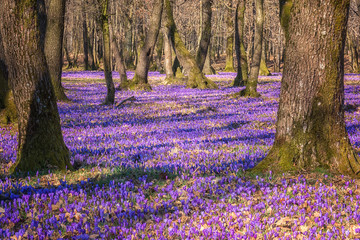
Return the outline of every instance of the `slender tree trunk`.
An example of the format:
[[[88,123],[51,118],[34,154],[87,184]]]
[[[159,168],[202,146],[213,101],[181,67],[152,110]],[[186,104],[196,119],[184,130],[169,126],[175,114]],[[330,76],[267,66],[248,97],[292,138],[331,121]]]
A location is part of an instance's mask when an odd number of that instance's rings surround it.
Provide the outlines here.
[[[122,53],[122,48],[119,48],[115,37],[112,37],[112,42],[111,40],[112,47],[115,57],[116,64],[116,68],[119,73],[120,79],[120,84],[117,88],[117,90],[127,89],[126,88],[128,84],[128,81],[126,72],[125,63]]]
[[[85,70],[89,70],[90,69],[89,65],[88,54],[89,43],[88,40],[88,32],[86,16],[85,3],[85,1],[83,1],[82,4],[82,15],[83,25],[82,23],[83,31],[83,48],[84,58]]]
[[[156,68],[155,70],[159,71],[161,73],[165,72],[161,62],[162,57],[163,53],[164,43],[164,39],[162,34],[160,34],[159,33],[158,38],[156,45],[156,59],[155,57],[156,64]]]
[[[226,61],[225,72],[235,72],[233,60],[234,39],[234,16],[232,8],[232,0],[230,0],[230,4],[227,10],[226,25],[227,29],[226,44]]]
[[[352,67],[353,74],[354,73],[359,73],[359,66],[358,55],[358,51],[356,46],[354,42],[351,37],[352,36],[348,36],[348,45],[350,52],[350,56],[351,56],[350,60]]]
[[[263,39],[262,44],[262,49],[261,58],[259,74],[261,76],[270,76],[271,74],[267,66],[267,65],[266,61],[267,63],[266,52],[265,54],[266,48],[265,42]]]
[[[212,67],[211,62],[211,44],[209,44],[208,51],[208,53],[207,53],[204,65],[202,72],[207,75],[212,75],[216,74],[216,72],[214,68]]]
[[[315,4],[310,0],[294,0],[285,3],[282,7],[282,24],[285,30],[286,42],[285,64],[284,73],[282,81],[275,142],[267,157],[253,171],[262,171],[266,169],[280,172],[304,169],[311,170],[318,168],[324,168],[358,178],[360,170],[359,157],[351,146],[345,126],[344,111],[343,107],[344,101],[344,47],[346,39],[346,29],[349,10],[350,0],[337,1],[327,0],[322,0]]]
[[[202,71],[205,63],[206,58],[208,54],[208,50],[211,38],[211,29],[212,7],[212,0],[202,0],[201,5],[202,3],[201,10],[202,14],[201,15],[202,18],[201,23],[202,23],[199,44],[198,49],[196,55],[196,61],[201,71]]]
[[[35,171],[52,167],[56,167],[63,170],[71,168],[69,151],[65,145],[63,139],[60,124],[60,120],[53,88],[51,82],[49,71],[47,67],[46,60],[42,45],[37,7],[37,1],[17,0],[3,0],[0,10],[0,29],[5,51],[6,64],[8,67],[9,77],[19,120],[19,128],[17,158],[16,163],[11,167],[11,171]]]
[[[244,86],[248,79],[248,71],[247,54],[245,50],[244,43],[244,28],[245,20],[244,16],[246,8],[246,0],[239,0],[238,4],[237,5],[235,19],[235,47],[238,67],[237,71],[237,75],[234,81],[233,87],[234,86]]]
[[[112,77],[111,60],[110,37],[110,33],[108,17],[108,12],[109,0],[101,0],[102,12],[101,19],[101,23],[103,39],[103,48],[104,72],[107,89],[107,95],[104,101],[104,105],[109,105],[114,104],[115,98],[115,89]]]
[[[162,29],[164,30],[163,31],[164,47],[165,61],[164,61],[166,77],[164,81],[165,84],[172,83],[174,80],[174,72],[172,66],[172,47],[171,45],[169,28],[166,27]]]
[[[137,64],[134,78],[131,81],[129,87],[132,90],[151,90],[151,87],[148,82],[148,74],[150,63],[152,50],[154,49],[161,25],[161,20],[163,9],[164,0],[156,0],[154,4],[153,10],[149,25],[149,29],[146,36],[144,43],[140,50],[139,59]]]
[[[49,0],[49,7],[47,13],[47,23],[45,41],[45,49],[44,49],[49,70],[52,84],[54,89],[56,98],[61,101],[68,100],[61,83],[63,51],[62,52],[63,46],[64,24],[65,8],[65,0]]]
[[[165,0],[165,6],[167,17],[167,21],[166,25],[170,30],[170,38],[173,45],[175,49],[176,54],[180,62],[184,69],[188,69],[189,72],[186,72],[188,75],[187,87],[191,88],[210,89],[216,89],[217,85],[207,78],[205,76],[200,69],[197,64],[195,59],[186,48],[176,28],[173,16],[172,8],[171,4],[169,0]]]
[[[264,13],[263,8],[264,0],[256,0],[255,2],[256,14],[256,23],[254,41],[254,50],[252,62],[250,68],[250,72],[248,81],[246,83],[246,89],[242,90],[240,94],[241,96],[250,97],[259,97],[260,95],[257,91],[257,85],[260,67],[260,64],[262,52],[263,25],[264,21]]]

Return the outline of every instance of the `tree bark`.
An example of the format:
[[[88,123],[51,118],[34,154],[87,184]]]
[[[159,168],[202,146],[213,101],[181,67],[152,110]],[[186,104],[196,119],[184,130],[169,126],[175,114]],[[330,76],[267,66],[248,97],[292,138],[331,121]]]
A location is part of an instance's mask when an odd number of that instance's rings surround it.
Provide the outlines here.
[[[66,95],[62,86],[61,81],[62,68],[63,56],[62,52],[63,46],[64,24],[65,10],[65,0],[49,0],[49,7],[47,13],[47,23],[45,39],[45,49],[44,49],[49,70],[52,84],[54,89],[56,98],[61,101],[65,100],[65,101],[69,100]]]
[[[88,54],[89,46],[88,34],[87,23],[86,17],[85,4],[87,2],[83,1],[82,4],[82,17],[83,22],[82,26],[83,34],[83,44],[84,62],[85,66],[84,67],[85,70],[89,70],[90,69],[89,64]]]
[[[265,42],[263,39],[262,44],[262,49],[260,65],[259,75],[262,76],[270,76],[271,74],[267,66],[267,60],[265,52],[266,48],[265,46]]]
[[[238,4],[237,5],[235,17],[235,48],[238,68],[237,69],[237,75],[234,81],[233,87],[234,86],[244,86],[248,79],[248,71],[247,54],[245,50],[244,43],[244,28],[245,20],[244,16],[246,8],[246,0],[239,0]]]
[[[40,24],[37,8],[38,1],[20,0],[4,0],[0,9],[0,29],[5,52],[6,64],[8,67],[9,78],[19,119],[19,128],[17,158],[16,163],[11,167],[10,171],[35,171],[52,167],[56,167],[62,170],[71,169],[69,152],[63,140],[60,124],[59,114],[47,64],[41,41]]]
[[[120,49],[116,41],[116,39],[114,35],[112,38],[111,44],[115,57],[117,71],[119,72],[120,79],[120,83],[116,90],[119,90],[126,89],[128,85],[128,81],[125,66],[125,62],[123,57],[122,46]]]
[[[359,66],[358,55],[358,51],[356,46],[353,40],[352,40],[351,36],[348,36],[348,45],[350,52],[351,57],[351,61],[352,69],[353,73],[359,73]]]
[[[12,92],[9,86],[8,71],[5,62],[5,55],[3,46],[2,42],[1,33],[0,35],[0,124],[8,124],[17,121],[17,117],[16,108],[14,103],[13,96]]]
[[[212,75],[216,74],[216,72],[214,68],[212,67],[211,62],[211,44],[209,44],[208,51],[208,53],[207,53],[204,65],[202,72],[207,75]]]
[[[232,0],[230,0],[230,4],[227,9],[226,25],[227,29],[226,44],[226,61],[225,72],[235,72],[233,60],[234,39],[234,19],[232,7]]]
[[[255,3],[256,13],[256,17],[254,41],[254,49],[253,56],[250,68],[250,72],[248,81],[246,83],[246,89],[242,90],[240,94],[241,96],[250,97],[259,97],[260,95],[257,91],[257,85],[260,67],[260,64],[262,52],[263,31],[264,15],[263,7],[264,3],[264,0],[256,0]]]
[[[144,43],[140,50],[139,59],[137,64],[135,73],[134,77],[130,82],[129,89],[134,90],[143,90],[147,91],[152,89],[148,82],[148,74],[150,63],[151,57],[159,32],[161,26],[161,22],[162,14],[163,10],[164,0],[156,0],[154,4],[153,10],[149,24],[149,29],[146,35]]]
[[[201,71],[202,71],[205,63],[206,58],[208,54],[208,50],[211,38],[211,29],[212,7],[212,0],[202,0],[201,5],[202,3],[201,10],[202,14],[201,15],[202,18],[201,23],[201,29],[199,45],[197,50],[196,57],[196,61]]]
[[[344,111],[344,49],[346,38],[346,30],[350,0],[337,1],[327,0],[319,0],[316,5],[312,0],[283,1],[282,10],[282,24],[285,30],[286,42],[285,65],[281,88],[275,143],[267,156],[259,165],[255,167],[254,171],[274,170],[280,172],[304,169],[311,170],[318,168],[325,168],[331,171],[357,177],[360,171],[359,157],[351,146],[345,126]]]
[[[164,81],[165,85],[166,84],[174,82],[174,73],[172,63],[172,48],[170,38],[170,33],[168,28],[166,27],[164,28],[163,29],[164,48],[165,61],[164,62],[166,77]]]
[[[169,0],[165,0],[165,7],[167,16],[167,20],[166,27],[168,27],[170,32],[170,38],[175,50],[177,56],[181,64],[185,70],[185,75],[188,75],[187,87],[191,88],[208,89],[216,89],[217,85],[213,82],[207,78],[205,76],[200,69],[197,64],[195,59],[186,48],[177,30],[176,25],[174,21],[171,3]]]
[[[111,57],[110,40],[110,33],[108,17],[108,12],[109,0],[101,0],[102,13],[101,16],[101,23],[103,39],[103,50],[104,72],[107,89],[107,94],[103,104],[107,105],[111,105],[114,104],[115,98],[115,89],[112,77]]]

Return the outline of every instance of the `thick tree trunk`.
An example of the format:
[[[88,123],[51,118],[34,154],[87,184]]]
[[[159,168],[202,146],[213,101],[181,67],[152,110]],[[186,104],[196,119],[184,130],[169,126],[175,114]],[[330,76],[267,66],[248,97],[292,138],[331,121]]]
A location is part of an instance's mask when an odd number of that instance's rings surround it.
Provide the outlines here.
[[[257,85],[260,67],[261,58],[262,52],[263,31],[264,15],[263,7],[264,3],[264,0],[256,0],[255,2],[256,14],[256,23],[254,39],[254,49],[253,56],[250,68],[250,72],[248,80],[246,83],[246,89],[243,90],[240,94],[241,96],[250,97],[259,97],[260,95],[257,91]]]
[[[205,76],[200,69],[197,64],[195,59],[186,48],[176,28],[176,25],[174,21],[171,3],[169,0],[165,0],[165,6],[167,17],[167,21],[166,25],[170,30],[171,41],[175,49],[176,54],[181,64],[185,70],[185,75],[188,74],[187,87],[191,88],[210,89],[216,89],[217,85],[213,82],[207,78]]]
[[[205,63],[211,38],[211,29],[212,7],[212,0],[202,0],[201,5],[202,3],[201,10],[202,14],[201,15],[202,18],[201,23],[202,23],[199,44],[196,55],[196,61],[201,71],[202,71]]]
[[[10,0],[3,0],[0,10],[0,29],[4,44],[6,63],[8,67],[9,77],[19,120],[18,150],[16,163],[12,166],[11,171],[35,171],[52,167],[56,167],[63,170],[71,168],[69,152],[64,143],[61,130],[59,116],[55,97],[40,38],[40,33],[37,9],[37,1],[32,1],[24,0],[20,1]]]
[[[232,0],[230,1],[230,5],[227,10],[226,25],[227,29],[226,44],[226,59],[225,72],[235,72],[233,59],[234,39],[234,16],[232,8]]]
[[[266,49],[265,45],[265,41],[263,39],[262,44],[262,49],[261,58],[259,74],[261,76],[270,76],[271,74],[267,66],[267,60],[265,51]]]
[[[247,54],[245,50],[244,43],[244,28],[245,20],[244,16],[246,8],[246,1],[244,0],[239,0],[238,4],[237,5],[235,17],[235,46],[237,62],[238,66],[237,71],[237,75],[235,79],[234,78],[234,82],[233,86],[244,86],[248,79],[248,71]]]
[[[155,0],[151,18],[149,24],[149,29],[146,36],[144,43],[140,50],[139,59],[137,64],[134,78],[130,82],[129,89],[134,90],[143,90],[147,91],[152,89],[148,82],[148,74],[152,52],[153,48],[154,49],[161,25],[161,19],[163,10],[164,0]]]
[[[107,105],[111,105],[114,104],[115,98],[115,89],[112,77],[111,60],[110,38],[110,33],[108,17],[108,12],[109,0],[101,0],[102,12],[101,19],[101,23],[103,39],[103,50],[104,72],[107,89],[107,94],[103,104]]]
[[[336,172],[357,177],[360,171],[359,157],[351,146],[345,126],[344,111],[343,107],[344,101],[344,46],[346,39],[346,27],[350,0],[337,1],[327,0],[318,1],[319,4],[313,4],[313,0],[295,0],[286,2],[282,9],[282,24],[285,30],[286,42],[285,64],[284,73],[282,81],[275,142],[267,157],[256,167],[254,171],[270,170],[280,172],[303,169],[312,170],[320,167]]]
[[[64,24],[65,10],[65,0],[49,0],[49,7],[47,13],[47,23],[45,39],[45,49],[44,49],[49,70],[52,84],[54,89],[56,98],[61,101],[68,100],[61,83],[63,51],[62,52],[63,46]]]

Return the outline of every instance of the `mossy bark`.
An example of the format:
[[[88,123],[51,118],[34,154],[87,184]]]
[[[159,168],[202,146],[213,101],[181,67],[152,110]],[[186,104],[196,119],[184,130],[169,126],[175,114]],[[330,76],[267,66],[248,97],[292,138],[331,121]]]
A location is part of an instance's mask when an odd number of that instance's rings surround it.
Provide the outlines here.
[[[48,9],[47,14],[47,22],[45,40],[45,47],[44,49],[49,70],[52,84],[54,89],[57,100],[63,101],[67,101],[69,100],[66,95],[62,86],[61,79],[62,70],[63,54],[63,41],[64,29],[65,7],[65,0],[50,0]]]
[[[288,20],[282,20],[286,37],[286,46],[284,74],[282,80],[275,142],[267,157],[251,171],[258,172],[268,171],[283,172],[296,170],[322,168],[354,177],[359,177],[360,169],[360,160],[350,143],[346,129],[343,105],[344,101],[344,46],[346,38],[346,30],[350,0],[339,1],[323,0],[321,5],[314,5],[312,0],[295,0],[291,2],[291,7],[286,15],[282,15]]]
[[[246,97],[259,97],[260,95],[257,91],[257,86],[260,67],[261,58],[262,52],[263,32],[264,14],[263,8],[264,2],[264,0],[256,0],[255,2],[256,14],[256,25],[254,39],[254,51],[252,60],[250,68],[250,72],[249,77],[245,85],[247,87],[239,93],[241,94],[239,95]]]
[[[216,74],[216,70],[212,67],[211,62],[211,44],[208,48],[208,52],[205,60],[204,66],[202,72],[207,75],[212,75]]]
[[[185,75],[188,75],[188,80],[186,86],[190,88],[209,89],[217,89],[217,85],[209,79],[205,77],[205,76],[200,69],[197,64],[195,59],[186,48],[178,32],[174,21],[171,3],[169,0],[165,0],[165,7],[167,16],[167,20],[166,27],[169,28],[170,34],[170,38],[175,50],[177,56],[179,60],[185,71]]]
[[[101,0],[101,24],[103,40],[103,54],[104,68],[104,72],[107,89],[107,94],[103,103],[103,104],[107,105],[111,105],[114,104],[115,100],[115,88],[112,76],[111,56],[112,57],[110,46],[110,33],[108,12],[109,0]]]
[[[235,48],[238,68],[237,69],[237,75],[235,79],[234,80],[233,86],[244,86],[248,79],[248,71],[247,54],[245,50],[244,43],[244,27],[245,21],[244,16],[246,8],[246,4],[245,0],[239,0],[239,1],[236,8],[235,19]]]
[[[141,46],[138,61],[135,72],[135,76],[130,82],[129,89],[132,90],[147,90],[147,91],[151,90],[151,86],[148,82],[148,75],[151,57],[154,48],[160,31],[162,14],[163,10],[164,0],[155,0],[152,13],[149,24],[149,29],[146,35],[143,46]]]
[[[234,46],[234,16],[232,6],[232,0],[228,1],[229,5],[227,9],[226,24],[226,63],[224,71],[227,72],[235,72],[233,58],[234,58],[233,54]]]
[[[18,121],[19,127],[17,157],[15,164],[11,167],[10,171],[20,171],[25,172],[51,168],[55,168],[63,170],[67,169],[72,169],[69,152],[63,140],[56,100],[49,73],[47,66],[41,38],[36,1],[24,0],[20,1],[4,0],[0,9],[0,30],[4,46],[6,62],[8,68],[9,79],[18,115]]]
[[[261,59],[260,66],[259,75],[262,76],[270,76],[271,74],[267,66],[267,61],[265,51],[266,50],[265,45],[265,41],[263,40]]]

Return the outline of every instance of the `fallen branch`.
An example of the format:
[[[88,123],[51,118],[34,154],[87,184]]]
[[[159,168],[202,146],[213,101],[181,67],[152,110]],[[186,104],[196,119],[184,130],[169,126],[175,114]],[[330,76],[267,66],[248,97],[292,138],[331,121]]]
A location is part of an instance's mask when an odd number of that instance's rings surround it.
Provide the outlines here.
[[[119,107],[125,103],[125,102],[130,101],[134,101],[137,99],[133,96],[132,96],[128,98],[123,100],[123,101],[120,102],[115,105],[117,107]]]

